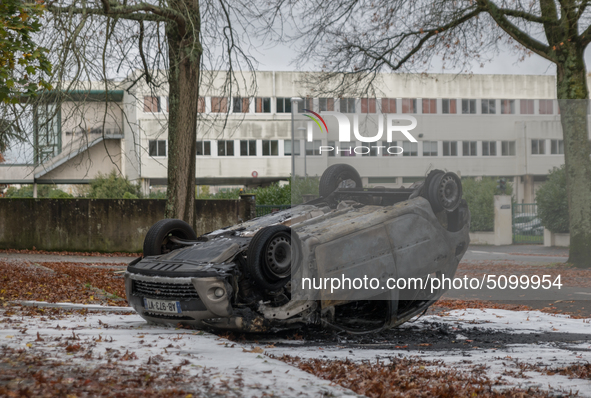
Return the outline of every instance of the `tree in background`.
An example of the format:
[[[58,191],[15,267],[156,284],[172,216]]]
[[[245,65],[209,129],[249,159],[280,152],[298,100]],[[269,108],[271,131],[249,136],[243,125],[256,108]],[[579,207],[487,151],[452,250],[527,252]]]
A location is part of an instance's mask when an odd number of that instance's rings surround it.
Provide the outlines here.
[[[18,103],[22,97],[35,96],[40,88],[51,89],[51,85],[44,78],[43,74],[51,74],[51,65],[46,56],[47,49],[36,44],[33,38],[34,34],[40,31],[41,27],[40,19],[44,9],[43,2],[27,2],[20,0],[1,0],[0,5],[0,103]]]
[[[591,162],[588,138],[587,101],[589,97],[584,56],[587,47],[591,41],[591,0],[456,0],[353,0],[331,1],[315,0],[304,2],[285,0],[276,0],[260,5],[256,15],[265,17],[269,24],[267,32],[284,34],[283,24],[293,21],[305,21],[293,27],[297,32],[293,37],[303,44],[296,59],[302,64],[311,60],[325,72],[309,84],[320,94],[329,92],[335,96],[352,96],[353,91],[364,97],[379,92],[378,72],[387,71],[426,72],[435,60],[442,60],[444,68],[466,71],[473,60],[480,63],[495,57],[502,47],[508,48],[520,59],[535,54],[556,65],[556,89],[559,102],[564,140],[565,164],[570,233],[569,262],[579,267],[591,267]]]
[[[194,210],[196,165],[196,143],[199,127],[209,128],[224,117],[200,123],[199,93],[210,87],[228,97],[253,97],[254,77],[240,71],[253,70],[250,57],[240,44],[249,37],[241,33],[250,21],[243,18],[240,4],[224,0],[161,0],[155,1],[99,0],[95,1],[73,0],[47,1],[44,23],[35,39],[49,50],[47,56],[54,68],[50,82],[55,89],[33,100],[0,109],[0,119],[5,119],[14,127],[12,131],[28,131],[20,124],[34,120],[39,130],[49,130],[58,118],[64,119],[62,104],[66,102],[80,109],[80,114],[84,115],[84,105],[77,99],[85,93],[104,92],[105,112],[121,115],[124,109],[111,110],[108,91],[125,89],[131,95],[143,96],[150,93],[157,98],[168,96],[167,104],[152,104],[167,111],[167,119],[162,122],[161,131],[168,135],[167,169],[168,173],[168,194],[165,217],[180,218],[194,225]],[[133,149],[124,155],[134,159],[139,156],[140,146],[135,144]],[[223,115],[230,112],[228,100],[227,107],[221,106],[217,115]],[[102,127],[103,136],[108,127],[106,115]],[[123,123],[135,124],[124,117]],[[41,108],[43,120],[37,120]],[[38,57],[37,52],[27,52],[33,56]],[[229,72],[201,72],[205,70]],[[219,131],[224,131],[224,120]],[[139,137],[135,137],[135,143],[140,142]]]
[[[558,168],[554,168],[550,173],[546,182],[537,190],[536,195],[537,211],[540,219],[545,228],[555,233],[565,233],[569,232],[569,218],[565,166]]]
[[[483,231],[494,231],[494,196],[503,193],[499,192],[497,178],[485,177],[479,180],[468,178],[462,179],[463,197],[467,202],[471,215],[470,232]],[[512,184],[508,183],[504,194],[508,195],[512,195]]]

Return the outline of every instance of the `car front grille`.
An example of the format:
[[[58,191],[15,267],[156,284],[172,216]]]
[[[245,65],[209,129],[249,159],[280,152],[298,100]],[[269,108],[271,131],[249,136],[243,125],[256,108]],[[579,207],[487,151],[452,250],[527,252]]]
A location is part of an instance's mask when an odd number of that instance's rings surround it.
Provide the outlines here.
[[[194,299],[199,297],[197,291],[191,283],[169,283],[134,280],[133,283],[133,295],[150,298],[173,299]]]

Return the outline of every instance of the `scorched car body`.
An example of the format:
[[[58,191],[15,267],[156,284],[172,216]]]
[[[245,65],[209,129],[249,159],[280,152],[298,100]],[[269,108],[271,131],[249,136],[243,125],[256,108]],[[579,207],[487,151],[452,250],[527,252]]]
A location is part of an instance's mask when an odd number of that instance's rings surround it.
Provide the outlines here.
[[[307,279],[374,277],[384,281],[388,278],[414,278],[453,277],[459,262],[468,247],[470,214],[465,201],[461,197],[461,183],[455,174],[433,170],[424,182],[400,189],[362,189],[360,176],[350,165],[333,165],[326,170],[320,181],[320,198],[307,203],[197,237],[187,224],[179,220],[162,220],[151,228],[144,245],[144,256],[129,264],[125,276],[127,297],[130,304],[148,322],[178,326],[183,325],[250,332],[258,332],[304,325],[322,325],[354,333],[364,333],[398,325],[423,311],[443,294],[444,290],[414,289],[359,290],[353,289],[312,289],[301,281]]]

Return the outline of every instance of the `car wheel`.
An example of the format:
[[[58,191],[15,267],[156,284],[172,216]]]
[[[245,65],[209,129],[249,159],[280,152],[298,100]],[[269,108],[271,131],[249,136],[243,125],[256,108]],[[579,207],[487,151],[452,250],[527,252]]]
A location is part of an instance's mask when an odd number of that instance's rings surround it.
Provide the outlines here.
[[[456,174],[451,172],[445,173],[441,171],[431,172],[426,181],[427,197],[435,214],[443,210],[450,212],[454,211],[459,205],[462,198],[462,186],[460,178]]]
[[[275,291],[281,288],[290,280],[292,255],[291,232],[291,228],[281,225],[276,225],[263,228],[256,233],[250,243],[247,253],[247,269],[256,286],[263,289]]]
[[[337,189],[343,182],[348,181],[347,187],[351,187],[362,188],[362,181],[360,176],[354,167],[346,164],[336,164],[327,168],[322,175],[319,184],[319,195],[325,198]]]
[[[159,221],[150,228],[144,240],[143,252],[144,257],[165,254],[179,247],[169,240],[169,237],[173,236],[185,240],[197,240],[197,236],[193,229],[189,224],[182,220],[176,219],[164,219]]]

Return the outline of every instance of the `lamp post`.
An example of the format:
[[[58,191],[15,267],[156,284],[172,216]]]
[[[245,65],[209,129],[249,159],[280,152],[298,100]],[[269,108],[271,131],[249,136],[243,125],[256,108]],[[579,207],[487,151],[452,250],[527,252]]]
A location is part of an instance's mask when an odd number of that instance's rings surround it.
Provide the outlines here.
[[[295,184],[295,103],[303,100],[298,97],[291,97],[291,125],[292,129],[291,144],[291,159],[292,171],[291,169],[292,175],[292,188]]]
[[[307,177],[307,139],[304,139],[304,149],[303,147],[304,155],[304,175],[306,179]],[[301,131],[307,131],[307,128],[305,127],[300,127],[296,130]],[[311,122],[307,122],[310,124],[311,126]]]

